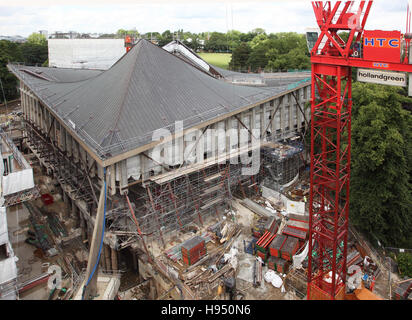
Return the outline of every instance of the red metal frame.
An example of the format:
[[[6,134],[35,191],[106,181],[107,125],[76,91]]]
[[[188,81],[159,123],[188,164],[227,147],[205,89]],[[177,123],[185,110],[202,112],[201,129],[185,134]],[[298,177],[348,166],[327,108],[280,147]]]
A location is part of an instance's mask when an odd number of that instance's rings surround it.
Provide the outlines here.
[[[380,55],[380,51],[372,52],[372,56],[379,57],[378,61],[368,61],[359,57],[352,57],[353,51],[351,47],[353,40],[358,43],[362,40],[365,24],[373,1],[360,1],[357,11],[353,11],[355,1],[347,1],[339,12],[342,2],[338,1],[332,6],[331,2],[313,1],[312,5],[321,33],[311,53],[312,73],[311,109],[311,157],[309,222],[308,299],[343,299],[345,291],[349,201],[351,139],[351,110],[352,106],[351,87],[352,67],[356,67],[407,72],[412,72],[412,65],[409,66],[407,56],[401,63],[385,61],[385,55]],[[346,31],[350,34],[346,43],[339,35],[338,31]],[[322,49],[320,45],[326,36],[326,41]]]
[[[309,238],[308,293],[308,298],[311,298],[311,289],[320,289],[328,293],[330,299],[334,299],[345,283],[349,201],[350,150],[351,92],[351,67],[327,66],[315,63],[312,67],[312,99],[311,122],[311,172]],[[324,280],[330,270],[332,274],[332,280],[330,284]],[[339,246],[343,254],[343,260],[337,255]],[[320,99],[314,98],[317,90]],[[331,257],[328,251],[333,251]]]

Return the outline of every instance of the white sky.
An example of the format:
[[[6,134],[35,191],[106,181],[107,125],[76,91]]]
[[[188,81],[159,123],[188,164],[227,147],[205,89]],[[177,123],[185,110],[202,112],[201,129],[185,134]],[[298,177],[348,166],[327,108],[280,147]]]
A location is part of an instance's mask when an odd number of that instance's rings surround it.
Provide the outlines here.
[[[115,33],[119,28],[128,29],[136,28],[141,34],[152,31],[162,32],[168,29],[172,31],[180,29],[193,32],[212,31],[226,32],[231,29],[246,32],[258,27],[265,29],[267,33],[292,31],[303,33],[306,27],[317,27],[311,3],[307,0],[262,0],[258,1],[242,0],[149,0],[42,0],[0,0],[0,35],[16,35],[27,36],[33,32],[46,29],[49,33],[56,31],[71,31],[97,33]],[[399,30],[405,33],[407,0],[375,0],[365,29]]]

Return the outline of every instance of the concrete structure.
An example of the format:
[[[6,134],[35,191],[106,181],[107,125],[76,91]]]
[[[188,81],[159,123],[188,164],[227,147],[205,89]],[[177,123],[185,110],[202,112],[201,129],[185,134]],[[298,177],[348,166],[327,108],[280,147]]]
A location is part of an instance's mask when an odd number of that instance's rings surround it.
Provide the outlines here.
[[[108,200],[105,224],[106,228],[100,263],[107,271],[120,269],[119,252],[132,257],[134,267],[144,279],[155,279],[157,291],[166,290],[168,281],[179,281],[169,269],[154,258],[165,248],[169,238],[194,222],[202,224],[229,206],[234,192],[245,194],[251,190],[258,190],[259,172],[249,175],[242,175],[241,157],[260,150],[260,145],[253,145],[254,140],[272,148],[281,147],[280,142],[300,136],[307,128],[310,111],[304,104],[309,101],[310,81],[305,75],[289,75],[284,83],[281,75],[271,86],[261,87],[236,85],[218,78],[145,40],[141,40],[107,71],[28,67],[8,64],[9,70],[18,77],[25,123],[26,144],[39,160],[41,165],[60,185],[63,198],[71,209],[71,214],[83,231],[82,239],[92,243],[91,234],[95,224],[99,193],[104,180],[108,179]],[[223,135],[214,136],[210,129],[221,130]],[[240,142],[242,133],[246,132],[246,144]],[[234,131],[236,139],[225,135]]]

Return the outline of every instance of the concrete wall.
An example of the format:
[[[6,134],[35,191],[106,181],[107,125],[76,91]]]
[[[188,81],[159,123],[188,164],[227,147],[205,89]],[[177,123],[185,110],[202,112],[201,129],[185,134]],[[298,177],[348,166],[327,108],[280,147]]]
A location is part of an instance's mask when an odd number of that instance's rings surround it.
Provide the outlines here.
[[[281,140],[293,136],[305,127],[305,119],[292,93],[288,93],[282,96],[238,114],[229,118],[211,125],[210,129],[235,129],[239,131],[246,126],[249,130],[259,129],[263,136],[266,129],[274,139]],[[52,140],[56,141],[60,149],[67,152],[68,156],[73,156],[75,162],[82,166],[85,170],[89,170],[92,177],[97,175],[102,182],[103,174],[103,168],[97,164],[87,152],[55,118],[53,122],[53,116],[49,111],[31,92],[22,82],[21,87],[21,98],[23,111],[26,119],[32,121],[44,132],[49,134]],[[151,160],[155,149],[144,152],[147,156],[140,154],[119,162],[109,167],[113,174],[110,182],[111,194],[115,194],[119,189],[122,194],[127,187],[129,178],[136,180],[144,179],[167,172],[164,166]],[[207,144],[211,138],[205,137],[205,144],[203,148],[199,146],[192,148],[194,142],[186,141],[181,137],[173,140],[168,146],[158,146],[157,148],[163,149],[166,167],[181,164],[183,150],[193,150],[193,155],[189,159],[189,163],[196,163],[198,159],[207,160],[217,156],[218,152],[224,152],[237,149],[240,141],[217,140],[213,147],[215,152]],[[310,84],[293,91],[301,107],[304,111],[308,122],[310,119],[310,108],[304,109],[305,105],[310,99]],[[270,119],[276,110],[274,119]],[[172,150],[178,151],[175,155]]]

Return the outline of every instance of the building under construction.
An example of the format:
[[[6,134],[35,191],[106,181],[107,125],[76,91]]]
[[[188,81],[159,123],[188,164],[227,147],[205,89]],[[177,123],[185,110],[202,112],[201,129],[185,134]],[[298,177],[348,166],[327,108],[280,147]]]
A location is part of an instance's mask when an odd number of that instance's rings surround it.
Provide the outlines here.
[[[19,79],[24,122],[24,147],[37,158],[44,173],[53,178],[70,213],[67,218],[73,220],[84,244],[91,245],[101,187],[106,179],[108,187],[105,220],[104,244],[100,257],[100,269],[114,271],[121,269],[119,261],[126,261],[139,275],[142,282],[152,279],[151,298],[159,298],[177,286],[182,298],[200,298],[180,275],[183,266],[180,261],[183,243],[195,235],[201,236],[206,243],[213,242],[211,234],[237,234],[237,226],[227,226],[225,233],[218,227],[234,210],[234,200],[260,196],[263,187],[279,194],[298,179],[305,157],[302,138],[308,128],[310,109],[305,107],[310,98],[310,79],[307,72],[274,75],[261,85],[247,84],[247,76],[214,68],[212,73],[187,60],[190,59],[161,48],[145,40],[139,40],[128,53],[106,71],[95,70],[31,67],[9,63],[8,68]],[[221,269],[209,278],[215,280],[225,273]],[[258,161],[257,170],[252,170],[254,158]],[[224,250],[215,247],[218,257]],[[212,256],[213,250],[208,247],[207,256]],[[198,259],[206,254],[200,248]],[[227,131],[237,134],[228,136]],[[204,287],[206,293],[212,289]]]

